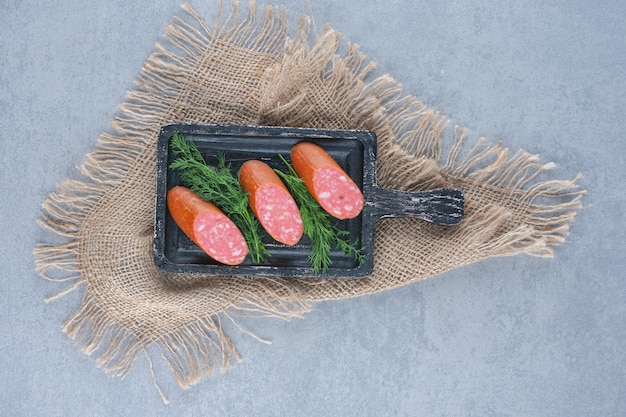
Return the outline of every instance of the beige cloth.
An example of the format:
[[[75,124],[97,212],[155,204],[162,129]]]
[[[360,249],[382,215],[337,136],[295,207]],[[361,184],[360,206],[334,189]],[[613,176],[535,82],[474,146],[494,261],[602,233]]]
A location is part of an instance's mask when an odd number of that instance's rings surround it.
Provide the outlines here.
[[[138,76],[136,89],[128,94],[113,125],[113,133],[103,133],[81,168],[85,181],[66,181],[43,203],[40,224],[66,240],[58,244],[41,244],[35,249],[36,267],[45,278],[58,279],[60,271],[73,284],[58,296],[81,287],[84,291],[81,307],[63,323],[63,330],[88,354],[97,352],[99,365],[116,376],[125,377],[140,354],[157,347],[181,386],[188,387],[238,357],[235,346],[222,330],[221,321],[245,315],[287,318],[304,315],[315,301],[347,298],[382,291],[439,274],[488,257],[521,254],[551,256],[553,247],[563,242],[584,192],[574,181],[536,180],[551,164],[542,164],[537,156],[522,151],[511,153],[506,148],[479,140],[475,145],[465,148],[466,129],[454,127],[445,153],[442,138],[449,121],[412,97],[404,96],[400,87],[390,76],[372,77],[373,66],[354,44],[350,46],[339,56],[340,33],[330,28],[313,37],[306,15],[292,38],[287,32],[285,12],[267,8],[259,14],[253,4],[245,12],[236,7],[211,28],[187,5],[184,18],[175,18],[165,33],[166,44],[158,45]],[[272,125],[373,130],[378,136],[378,183],[383,187],[417,191],[446,185],[461,188],[466,195],[466,216],[458,227],[442,227],[411,219],[382,219],[376,227],[374,273],[370,278],[354,280],[274,279],[255,277],[176,276],[156,270],[153,260],[156,140],[160,126],[174,122]]]

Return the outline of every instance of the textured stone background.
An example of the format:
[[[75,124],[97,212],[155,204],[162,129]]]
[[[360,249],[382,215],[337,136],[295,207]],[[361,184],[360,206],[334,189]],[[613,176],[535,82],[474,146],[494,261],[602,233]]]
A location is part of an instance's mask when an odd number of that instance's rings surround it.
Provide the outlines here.
[[[2,255],[0,259],[0,416],[138,416],[142,415],[301,416],[618,416],[626,411],[626,378],[625,185],[623,121],[626,111],[626,3],[620,0],[587,1],[481,0],[418,2],[411,0],[345,1],[311,0],[317,24],[330,23],[378,63],[378,74],[389,72],[411,93],[450,117],[452,123],[470,127],[470,138],[500,139],[513,150],[523,148],[557,164],[553,177],[569,179],[582,172],[581,184],[589,190],[584,211],[576,218],[569,238],[550,260],[522,256],[485,261],[386,293],[339,302],[320,303],[303,321],[251,320],[242,324],[274,344],[267,346],[230,328],[245,361],[187,391],[180,391],[163,365],[155,360],[155,372],[171,404],[164,407],[153,384],[147,360],[142,357],[126,380],[113,379],[97,368],[93,359],[80,353],[60,330],[59,323],[79,306],[80,291],[46,306],[42,300],[64,288],[37,277],[30,252],[37,243],[51,238],[36,225],[40,203],[62,180],[79,177],[75,168],[92,148],[100,132],[109,129],[117,108],[173,15],[182,13],[179,1],[75,1],[28,2],[4,0],[0,14],[0,141]],[[192,5],[211,23],[216,15],[216,1],[192,1]],[[286,5],[293,23],[306,7],[303,0]]]

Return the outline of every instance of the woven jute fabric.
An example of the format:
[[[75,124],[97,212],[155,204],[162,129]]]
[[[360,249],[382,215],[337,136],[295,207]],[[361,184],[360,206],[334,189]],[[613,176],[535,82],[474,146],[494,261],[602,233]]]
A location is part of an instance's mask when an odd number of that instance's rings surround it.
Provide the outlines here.
[[[128,94],[110,131],[102,134],[80,169],[85,178],[63,182],[43,203],[40,224],[63,240],[35,247],[36,268],[44,277],[69,283],[55,299],[80,288],[83,292],[82,306],[63,323],[64,332],[88,354],[97,353],[99,366],[117,376],[126,376],[139,356],[155,348],[170,367],[179,385],[186,388],[238,358],[237,350],[220,323],[241,316],[301,317],[315,302],[359,296],[394,288],[490,257],[523,254],[551,257],[554,246],[563,242],[571,222],[580,207],[583,190],[572,180],[543,179],[551,165],[524,151],[511,152],[505,147],[480,139],[468,145],[466,128],[448,127],[448,119],[406,94],[389,75],[373,76],[374,66],[356,46],[342,41],[339,32],[327,27],[319,34],[310,29],[310,17],[303,16],[291,35],[284,10],[250,4],[245,11],[235,6],[210,27],[186,4],[182,18],[176,16],[137,77],[136,88]],[[380,187],[417,191],[449,186],[460,188],[466,197],[466,215],[458,226],[443,227],[412,219],[386,219],[378,222],[375,234],[375,264],[373,276],[363,279],[286,279],[255,277],[225,277],[168,274],[157,269],[153,261],[157,136],[161,126],[176,122],[261,125],[372,130],[378,137],[377,180]]]

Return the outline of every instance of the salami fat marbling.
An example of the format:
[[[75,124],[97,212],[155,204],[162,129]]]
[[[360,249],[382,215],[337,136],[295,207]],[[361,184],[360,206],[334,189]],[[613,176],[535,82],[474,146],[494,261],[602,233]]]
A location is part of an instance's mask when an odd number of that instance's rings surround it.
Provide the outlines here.
[[[244,237],[238,227],[217,207],[213,204],[203,200],[191,190],[182,186],[175,186],[167,192],[167,203],[168,209],[173,219],[183,232],[214,260],[227,265],[237,265],[243,262],[248,253],[248,247]]]
[[[364,205],[364,198],[360,189],[339,165],[324,149],[317,145],[309,142],[300,142],[292,148],[291,155],[292,162],[295,172],[302,178],[307,189],[324,210],[338,219],[348,219],[356,217],[360,214]]]
[[[261,224],[270,236],[277,241],[289,245],[294,245],[300,241],[303,233],[303,224],[298,206],[286,187],[275,172],[264,162],[256,160],[249,160],[242,165],[239,175],[242,186],[248,193],[249,205]]]

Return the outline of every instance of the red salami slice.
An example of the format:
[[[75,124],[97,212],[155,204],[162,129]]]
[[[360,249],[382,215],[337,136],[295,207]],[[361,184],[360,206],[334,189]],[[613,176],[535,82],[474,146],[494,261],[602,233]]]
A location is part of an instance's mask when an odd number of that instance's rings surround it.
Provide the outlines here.
[[[320,205],[331,215],[340,219],[348,219],[358,216],[364,205],[364,198],[359,188],[334,159],[322,148],[314,143],[306,142],[300,142],[292,148],[291,156],[294,169],[303,180],[305,185],[310,193]]]
[[[185,187],[177,186],[169,190],[167,196],[167,203],[168,209],[173,219],[183,232],[192,240],[206,253],[212,258],[219,262],[230,265],[236,265],[243,262],[248,253],[248,248],[244,237],[238,228],[221,210],[211,203],[203,200],[196,193]]]
[[[248,252],[247,244],[240,231],[232,221],[223,215],[213,212],[206,212],[197,216],[194,222],[194,228],[197,244],[210,256],[214,259],[222,263],[230,265],[236,265],[242,263]]]
[[[317,170],[313,176],[313,185],[318,203],[330,214],[339,219],[344,219],[356,217],[362,210],[364,203],[364,199],[362,193],[353,181],[341,170],[330,167],[324,167]]]
[[[303,232],[303,224],[298,207],[292,197],[281,188],[271,184],[262,187],[257,191],[255,204],[257,216],[259,220],[267,232],[276,240],[289,245],[294,245],[301,239]]]
[[[303,224],[299,210],[293,198],[276,173],[266,163],[256,160],[251,160],[244,163],[240,170],[239,176],[242,186],[249,194],[249,204],[261,224],[271,237],[279,242],[289,245],[294,245],[301,239],[303,232]]]

